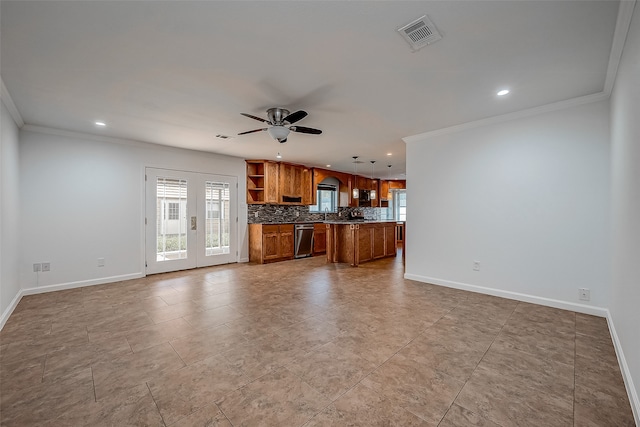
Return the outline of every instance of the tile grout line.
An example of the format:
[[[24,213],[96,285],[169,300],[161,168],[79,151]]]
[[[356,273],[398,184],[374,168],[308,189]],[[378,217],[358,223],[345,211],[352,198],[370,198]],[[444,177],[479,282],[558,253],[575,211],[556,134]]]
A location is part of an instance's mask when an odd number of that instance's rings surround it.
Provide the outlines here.
[[[443,415],[438,422],[438,426],[441,423],[449,412],[462,390],[465,386],[468,380],[468,378],[467,378],[458,392],[449,405],[446,411]],[[459,307],[462,303],[462,301],[460,301],[457,305],[448,311],[447,314],[451,313],[454,310]],[[446,315],[445,313],[438,321],[445,317]],[[468,301],[469,297],[468,298],[468,294],[465,301]],[[469,376],[469,377],[473,374],[473,370],[472,372]],[[434,368],[434,370],[438,371],[439,372],[438,370]],[[497,336],[500,333],[498,332],[499,333],[495,335]],[[483,356],[483,358],[485,353],[486,355],[486,350]],[[444,374],[446,373],[442,372],[440,373]],[[438,322],[434,322],[434,324],[436,323]],[[480,362],[479,360],[478,365]],[[490,344],[489,347],[491,346]],[[476,366],[477,368],[477,363]],[[474,370],[475,372],[475,367]]]
[[[94,375],[93,366],[90,366],[91,373],[92,379],[93,388],[94,394],[94,402],[98,403],[97,402],[97,397],[95,381]]]
[[[161,418],[164,425],[167,426],[167,424],[159,408],[155,398],[152,393],[147,380],[146,382],[145,380],[145,384],[147,387],[149,394],[151,397],[153,401],[157,411]]]
[[[432,326],[445,316],[461,303],[459,302],[456,306],[451,309],[441,316],[438,320],[434,321],[431,325],[421,331],[413,338],[392,355],[374,368],[372,370],[344,392],[338,396],[327,405],[314,414],[310,419],[304,423],[308,422],[316,416],[324,411],[335,402],[358,385],[365,379],[405,348]],[[381,396],[385,400],[389,400],[385,395],[375,390],[371,390],[375,393]],[[312,388],[322,395],[321,393],[309,384],[301,377],[293,373]],[[344,348],[333,342],[333,338],[330,342],[346,351],[353,353],[349,350]],[[402,409],[423,420],[423,418],[402,407]],[[354,353],[358,357],[362,359],[368,360]],[[363,387],[367,387],[364,384]]]
[[[471,377],[478,367],[495,342],[496,340],[515,312],[517,308],[521,303],[517,302],[507,319],[495,336],[491,343],[487,348],[487,349],[476,365],[476,366],[469,376],[464,382],[462,387],[453,400],[447,411],[447,414],[453,404],[454,404]],[[486,417],[480,414],[476,414],[482,418],[486,418],[497,425],[501,425],[500,423],[488,417]],[[473,413],[470,409],[458,404],[460,406]],[[440,422],[444,419],[444,415],[440,421]]]

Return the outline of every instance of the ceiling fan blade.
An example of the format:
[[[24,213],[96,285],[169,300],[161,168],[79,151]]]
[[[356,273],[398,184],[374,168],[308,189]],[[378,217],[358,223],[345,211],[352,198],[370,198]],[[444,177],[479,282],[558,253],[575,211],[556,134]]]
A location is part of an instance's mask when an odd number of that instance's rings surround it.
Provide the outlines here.
[[[242,132],[237,134],[239,135],[243,135],[256,132],[265,131],[269,128],[261,128],[263,129],[258,129]]]
[[[245,113],[240,113],[241,115],[260,121],[265,122],[271,124],[268,120],[252,115]]]
[[[289,127],[289,129],[294,132],[312,134],[321,134],[322,132],[321,130],[317,129],[299,126],[293,126]]]
[[[308,113],[302,110],[300,110],[290,114],[282,120],[291,124],[292,124],[304,118],[308,115]]]

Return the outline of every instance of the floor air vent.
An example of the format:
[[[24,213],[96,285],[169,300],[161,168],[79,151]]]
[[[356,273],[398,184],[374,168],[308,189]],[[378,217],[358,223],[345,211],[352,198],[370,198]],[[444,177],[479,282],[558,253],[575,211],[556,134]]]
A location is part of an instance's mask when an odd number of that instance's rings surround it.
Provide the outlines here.
[[[441,39],[442,37],[434,25],[425,14],[424,16],[402,27],[397,30],[400,34],[409,44],[414,52]]]

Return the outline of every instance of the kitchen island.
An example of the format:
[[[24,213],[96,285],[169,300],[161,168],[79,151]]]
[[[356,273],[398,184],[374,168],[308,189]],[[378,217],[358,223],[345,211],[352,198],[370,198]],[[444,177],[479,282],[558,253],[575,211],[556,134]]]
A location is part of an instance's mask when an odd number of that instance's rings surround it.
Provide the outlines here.
[[[354,267],[362,263],[380,258],[396,256],[396,222],[378,221],[336,221],[325,223],[327,231],[326,240],[327,244],[326,251],[328,262],[337,263],[347,263]]]

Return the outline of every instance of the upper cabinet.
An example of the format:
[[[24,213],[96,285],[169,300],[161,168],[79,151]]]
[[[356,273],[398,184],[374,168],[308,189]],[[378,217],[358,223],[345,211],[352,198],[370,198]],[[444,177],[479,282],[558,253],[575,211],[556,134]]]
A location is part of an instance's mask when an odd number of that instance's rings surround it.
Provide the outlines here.
[[[278,178],[279,172],[278,163],[272,161],[260,160],[246,160],[247,170],[247,204],[256,204],[277,203],[278,199]]]
[[[281,162],[279,165],[279,204],[305,205],[309,205],[313,203],[312,193],[312,170],[302,165],[297,165]]]
[[[353,189],[376,191],[376,198],[368,202],[366,206],[379,207],[388,207],[387,196],[391,189],[406,189],[405,180],[386,181],[368,178],[320,168],[310,168],[302,165],[264,160],[246,160],[247,172],[247,204],[309,205],[315,204],[318,184],[328,177],[336,178],[339,182],[339,193],[338,206],[343,207],[362,207],[359,198],[353,198]]]
[[[313,204],[312,189],[312,169],[303,166],[265,160],[246,160],[247,172],[247,204],[274,204],[307,205]]]
[[[392,189],[406,189],[406,180],[391,180],[393,181],[389,181],[389,188]]]

